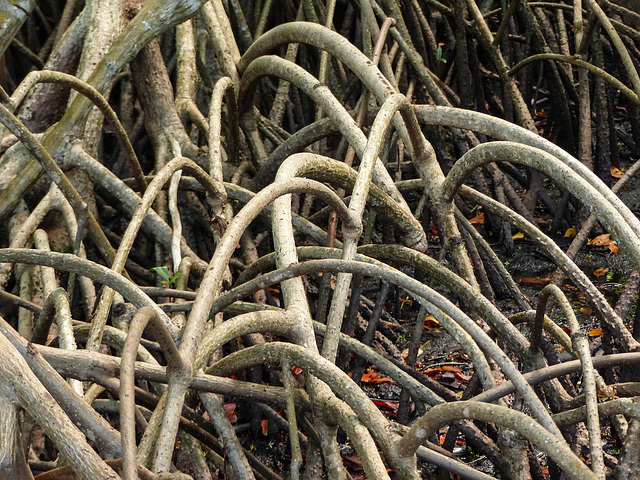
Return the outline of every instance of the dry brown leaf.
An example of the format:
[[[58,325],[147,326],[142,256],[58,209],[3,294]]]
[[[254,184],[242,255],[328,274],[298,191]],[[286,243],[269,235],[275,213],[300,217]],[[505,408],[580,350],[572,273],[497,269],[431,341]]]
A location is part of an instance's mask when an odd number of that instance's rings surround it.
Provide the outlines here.
[[[588,242],[588,245],[599,246],[606,246],[610,245],[613,240],[610,238],[610,234],[606,233],[608,234],[603,234],[596,237],[592,239]]]
[[[425,322],[424,327],[428,329],[438,328],[442,326],[441,325],[436,319],[433,315],[429,314],[425,316]]]
[[[523,277],[520,279],[520,283],[539,284],[546,284],[550,282],[551,280],[550,278],[542,277],[538,278],[528,277]]]
[[[603,267],[601,267],[593,271],[594,276],[599,277],[606,275],[609,271],[609,268]]]
[[[469,220],[469,223],[474,224],[480,224],[478,225],[484,224],[484,213],[481,213],[477,215]]]
[[[617,167],[611,166],[610,169],[610,173],[612,177],[617,178],[621,178],[624,176],[624,172],[623,172],[619,169]]]

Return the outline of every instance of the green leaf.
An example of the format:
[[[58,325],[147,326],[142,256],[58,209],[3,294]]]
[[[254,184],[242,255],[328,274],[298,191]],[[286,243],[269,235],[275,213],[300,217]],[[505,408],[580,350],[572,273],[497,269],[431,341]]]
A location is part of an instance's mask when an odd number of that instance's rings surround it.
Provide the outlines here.
[[[161,280],[161,284],[166,285],[170,285],[174,283],[182,274],[178,272],[171,276],[170,275],[168,267],[164,266],[157,267],[153,267],[149,269],[151,271],[155,273],[160,276],[164,280]]]
[[[160,277],[164,279],[165,280],[160,283],[170,283],[171,281],[171,276],[170,278],[168,267],[164,266],[160,266],[158,267],[154,267],[150,268],[150,271],[155,273],[159,275]]]

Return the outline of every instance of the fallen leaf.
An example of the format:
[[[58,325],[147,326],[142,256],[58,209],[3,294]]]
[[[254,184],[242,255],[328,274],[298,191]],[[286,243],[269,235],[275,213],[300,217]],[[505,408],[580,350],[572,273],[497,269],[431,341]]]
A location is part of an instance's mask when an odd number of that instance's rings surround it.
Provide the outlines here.
[[[546,219],[542,218],[537,218],[536,216],[535,220],[536,224],[540,227],[542,228],[546,228],[550,226],[551,224],[551,220]]]
[[[399,405],[399,401],[392,400],[376,399],[372,399],[372,402],[376,405],[384,407],[389,409],[395,411],[398,409]]]
[[[418,357],[420,357],[424,352],[425,347],[431,342],[431,339],[430,339],[419,347],[417,354]],[[408,355],[408,352],[407,353]]]
[[[564,237],[569,238],[575,237],[577,234],[577,232],[575,228],[571,227],[567,229],[564,235]]]
[[[601,267],[593,271],[594,276],[599,277],[606,275],[609,271],[609,268],[603,267]]]
[[[436,319],[433,315],[429,314],[425,316],[425,323],[424,327],[429,330],[432,329],[441,327],[441,325]]]
[[[381,377],[373,370],[370,369],[362,375],[361,380],[362,383],[376,384],[385,383],[393,383],[393,380],[387,377]]]
[[[608,245],[609,251],[610,249],[610,254],[614,254],[618,252],[618,247],[616,243],[617,242],[612,242]]]
[[[591,330],[588,333],[589,336],[594,337],[600,336],[602,333],[602,328],[595,328]]]
[[[592,315],[592,313],[593,313],[591,308],[583,307],[581,308],[580,309],[580,313],[582,313],[588,315]]]
[[[361,383],[373,383],[373,381],[377,378],[377,374],[376,372],[369,369],[367,372],[363,373],[362,377],[361,378]]]
[[[296,366],[292,366],[291,370],[294,375],[298,375],[303,372],[302,368]]]
[[[379,375],[374,383],[378,384],[385,383],[395,383],[393,382],[395,381],[388,377],[380,377]]]
[[[523,233],[522,232],[518,232],[512,236],[513,241],[514,240],[521,239],[525,237]]]
[[[603,234],[596,237],[592,239],[588,242],[588,245],[599,246],[605,246],[610,245],[613,240],[610,238],[610,234],[606,233],[608,234]]]
[[[617,167],[611,166],[610,169],[610,173],[612,177],[617,178],[621,178],[624,176],[624,172],[623,172],[619,169]]]
[[[261,423],[263,437],[268,435],[268,421],[267,419],[263,419]]]
[[[458,380],[462,381],[463,382],[467,382],[471,379],[471,375],[464,374],[460,372],[454,372],[454,374]]]
[[[383,323],[388,327],[391,329],[394,329],[399,327],[401,325],[399,325],[395,323],[383,320],[379,320]]]
[[[281,297],[280,296],[280,288],[278,287],[271,286],[267,287],[267,289],[271,294],[273,296],[277,298]]]
[[[477,215],[469,220],[469,223],[474,224],[484,224],[484,213],[481,213]]]
[[[435,375],[440,374],[444,372],[460,372],[463,370],[459,367],[458,367],[450,365],[443,365],[443,366],[431,368],[426,369],[426,370],[422,372],[426,375],[432,376]]]
[[[463,370],[459,367],[452,365],[443,365],[442,369],[446,371],[459,372]]]
[[[539,284],[546,284],[550,282],[552,280],[549,278],[543,277],[537,278],[527,277],[523,277],[520,279],[520,283]]]

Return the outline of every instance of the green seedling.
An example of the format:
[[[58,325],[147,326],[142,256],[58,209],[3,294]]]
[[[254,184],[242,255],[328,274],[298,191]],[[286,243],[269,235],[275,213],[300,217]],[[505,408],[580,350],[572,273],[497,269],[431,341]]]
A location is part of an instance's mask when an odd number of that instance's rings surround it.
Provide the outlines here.
[[[173,285],[176,280],[181,276],[181,272],[177,272],[172,277],[169,272],[168,267],[164,266],[160,266],[158,267],[154,267],[150,268],[150,271],[155,273],[162,278],[161,283],[164,285]]]
[[[443,55],[442,46],[439,45],[437,49],[436,56],[436,61],[438,62],[447,63],[447,60],[441,55]]]

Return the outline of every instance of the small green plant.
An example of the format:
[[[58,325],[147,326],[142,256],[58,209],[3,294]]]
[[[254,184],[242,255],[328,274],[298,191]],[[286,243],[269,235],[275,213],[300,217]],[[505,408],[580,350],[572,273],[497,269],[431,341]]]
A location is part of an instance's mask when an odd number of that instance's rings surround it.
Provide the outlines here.
[[[173,285],[176,280],[182,275],[179,271],[172,276],[170,275],[168,267],[164,266],[160,266],[158,267],[154,267],[150,268],[150,271],[155,273],[162,278],[161,283],[164,285]]]
[[[436,61],[438,62],[447,63],[447,60],[442,56],[443,54],[442,46],[440,45],[438,45],[436,55]]]

